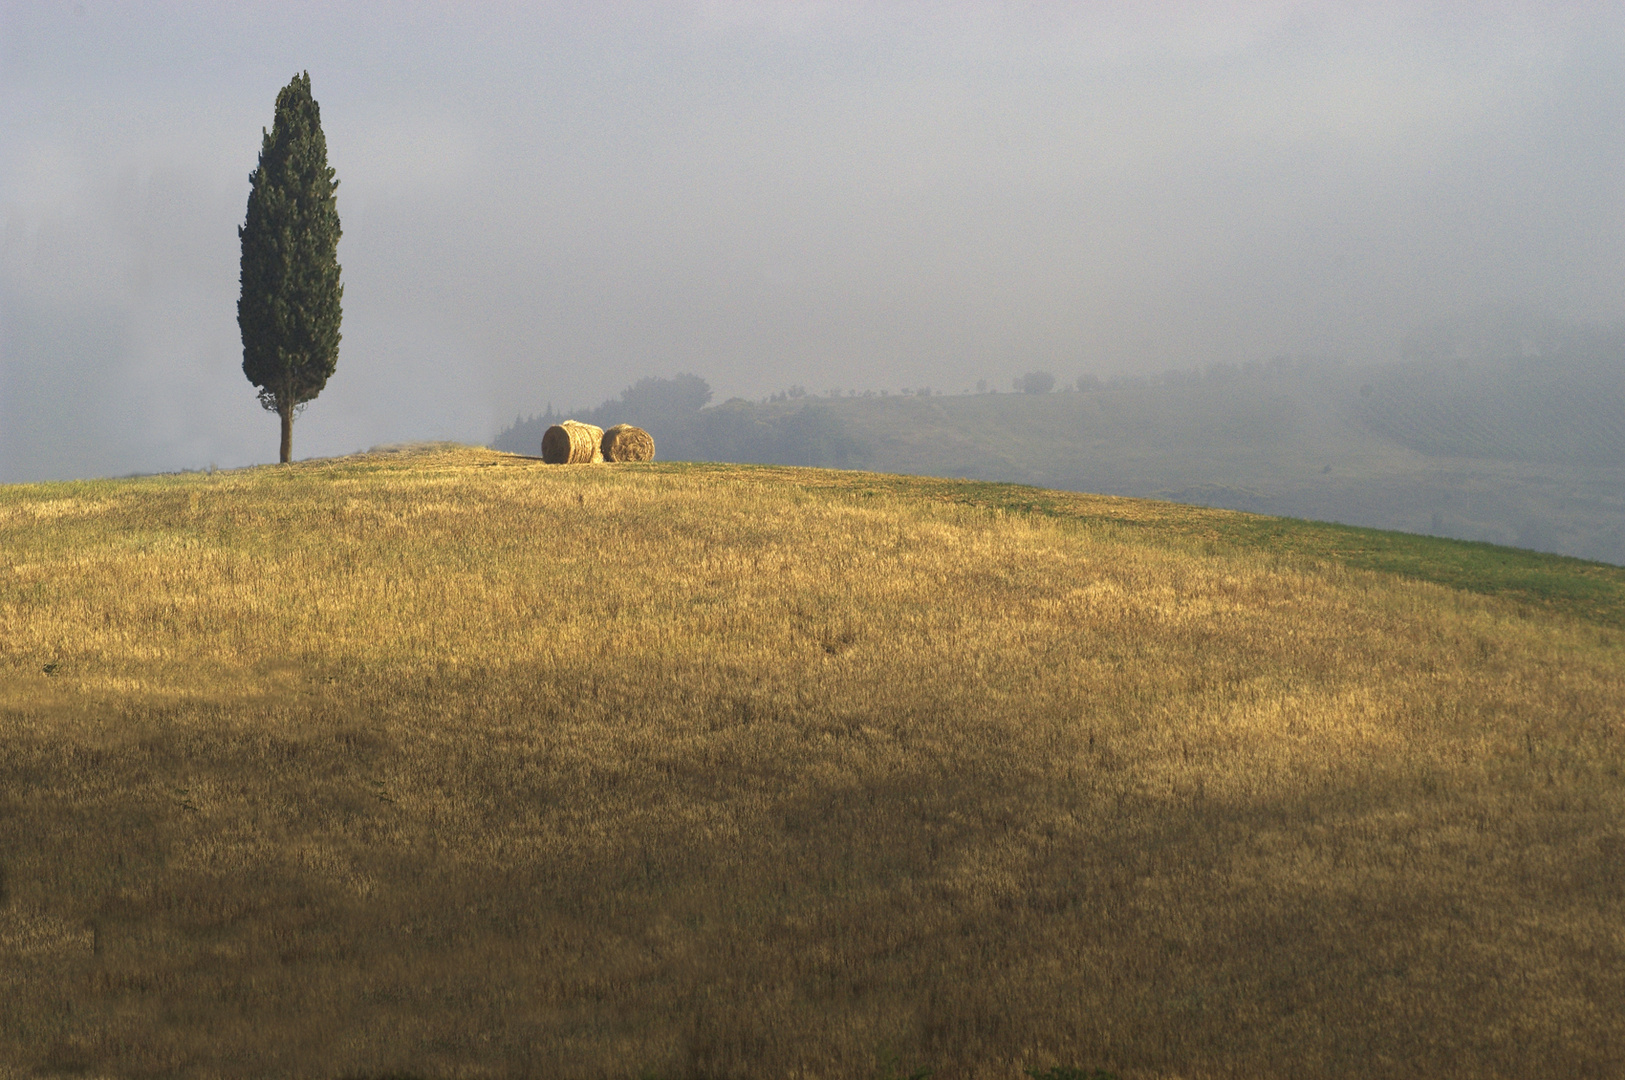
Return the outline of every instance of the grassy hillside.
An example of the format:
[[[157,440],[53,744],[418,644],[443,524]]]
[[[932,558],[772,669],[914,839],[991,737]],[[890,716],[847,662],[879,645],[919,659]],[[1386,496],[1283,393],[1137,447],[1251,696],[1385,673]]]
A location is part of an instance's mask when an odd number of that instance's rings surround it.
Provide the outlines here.
[[[1312,364],[1214,366],[1205,375],[1174,371],[1154,382],[1120,383],[1090,392],[817,398],[755,404],[737,400],[700,410],[708,388],[698,378],[648,379],[586,415],[605,426],[628,418],[653,430],[663,458],[869,468],[884,472],[1010,481],[1061,489],[1119,494],[1511,545],[1625,565],[1625,358],[1609,348],[1567,356],[1472,361],[1436,360],[1364,367]],[[538,417],[503,431],[495,446],[534,455],[550,417]],[[666,409],[650,405],[651,389],[687,390],[698,384],[700,394]]]
[[[931,1067],[937,1077],[1009,1077],[1062,1065],[1130,1077],[1613,1076],[1625,1069],[1625,630],[1625,570],[1483,547],[1008,486],[790,469],[675,465],[556,468],[484,450],[446,448],[233,472],[0,488],[0,1061],[23,1075],[873,1077]]]
[[[1469,539],[1625,563],[1625,426],[1611,406],[1625,399],[1625,364],[1559,383],[1540,396],[1522,370],[1495,375],[1399,365],[1380,369],[1308,369],[1299,374],[1117,388],[1088,393],[1015,394],[839,399],[818,402],[837,434],[861,449],[848,456],[875,470],[1017,482],[1078,491],[1104,492]],[[756,409],[766,417],[804,407],[787,404]],[[1582,395],[1592,402],[1586,409],[1568,407]]]

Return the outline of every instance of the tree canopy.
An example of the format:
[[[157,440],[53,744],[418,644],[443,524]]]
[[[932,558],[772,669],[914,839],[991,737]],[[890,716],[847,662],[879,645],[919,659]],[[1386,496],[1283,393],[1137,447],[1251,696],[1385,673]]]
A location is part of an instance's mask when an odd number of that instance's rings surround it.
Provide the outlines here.
[[[242,251],[238,318],[244,348],[243,369],[265,408],[280,415],[282,432],[280,461],[290,461],[292,421],[295,412],[321,392],[336,366],[340,337],[342,287],[336,248],[342,232],[337,211],[335,170],[328,166],[326,141],[321,127],[319,106],[312,96],[309,73],[298,74],[278,94],[272,130],[264,132],[258,165],[251,175],[246,220],[239,230]]]

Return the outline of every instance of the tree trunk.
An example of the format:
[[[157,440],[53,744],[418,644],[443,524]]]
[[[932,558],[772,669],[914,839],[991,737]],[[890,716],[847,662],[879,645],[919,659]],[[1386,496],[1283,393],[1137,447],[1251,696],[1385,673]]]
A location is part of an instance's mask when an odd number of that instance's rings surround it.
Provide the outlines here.
[[[279,404],[279,414],[281,422],[281,432],[280,459],[281,463],[289,463],[291,459],[293,411],[293,404],[290,398],[285,398]]]

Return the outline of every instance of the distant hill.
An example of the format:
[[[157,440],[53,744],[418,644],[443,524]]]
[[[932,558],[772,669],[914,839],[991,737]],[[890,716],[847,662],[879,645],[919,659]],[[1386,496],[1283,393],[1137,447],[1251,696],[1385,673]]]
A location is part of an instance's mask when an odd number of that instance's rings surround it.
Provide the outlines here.
[[[1499,543],[1625,564],[1625,357],[1601,347],[1586,352],[1537,358],[1427,359],[1370,367],[1302,363],[1232,366],[1051,393],[801,398],[755,403],[738,400],[665,418],[657,438],[662,458],[869,468],[877,471],[1019,482],[1069,490],[1128,495]],[[521,450],[512,428],[493,445]],[[525,438],[539,445],[540,430],[525,430]]]
[[[1625,360],[1572,358],[1475,363],[1458,362],[1406,363],[1373,371],[1356,415],[1372,431],[1433,457],[1474,457],[1510,461],[1615,466],[1625,463]]]

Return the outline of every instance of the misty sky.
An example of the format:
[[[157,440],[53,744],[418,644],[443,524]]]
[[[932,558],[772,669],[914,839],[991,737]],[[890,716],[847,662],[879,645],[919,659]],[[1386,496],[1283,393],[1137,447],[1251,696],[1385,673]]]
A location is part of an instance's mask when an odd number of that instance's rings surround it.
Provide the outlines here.
[[[756,397],[786,386],[959,389],[1041,367],[1068,378],[1303,353],[1386,360],[1413,325],[1499,304],[1588,321],[1625,316],[1625,7],[1613,4],[962,4],[730,2],[491,5],[166,4],[0,1],[0,482],[274,461],[278,427],[240,371],[237,236],[260,143],[281,86],[308,69],[340,184],[345,334],[335,377],[294,426],[296,457],[343,453],[386,442],[439,438],[484,442],[518,413],[597,404],[640,376],[696,372],[724,396]]]

